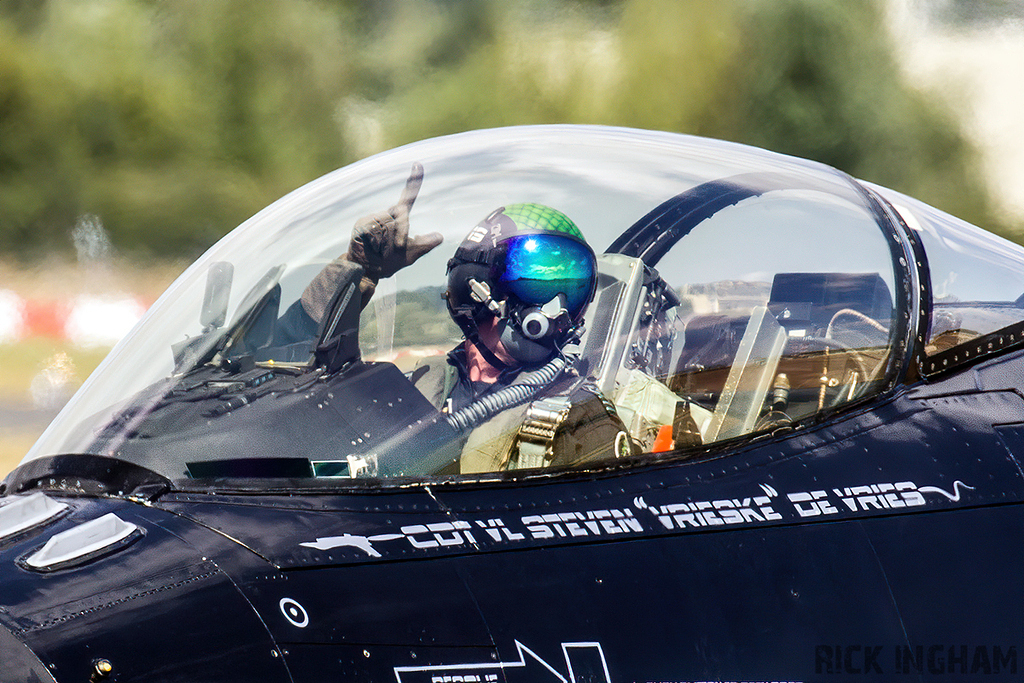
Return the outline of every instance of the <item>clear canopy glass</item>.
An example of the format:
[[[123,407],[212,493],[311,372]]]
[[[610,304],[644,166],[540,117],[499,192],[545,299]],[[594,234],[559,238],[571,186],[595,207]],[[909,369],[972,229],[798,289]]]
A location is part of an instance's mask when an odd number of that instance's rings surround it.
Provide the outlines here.
[[[329,174],[279,200],[221,240],[179,278],[87,381],[26,458],[89,453],[123,459],[177,480],[282,476],[300,485],[364,477],[434,477],[542,467],[592,467],[640,453],[697,454],[722,441],[807,422],[879,390],[892,378],[902,301],[891,227],[872,208],[851,179],[827,167],[730,143],[669,134],[596,127],[552,126],[481,131],[424,141],[381,154]],[[583,337],[562,350],[558,378],[517,403],[502,406],[468,426],[452,420],[449,381],[457,385],[468,368],[445,357],[464,342],[446,307],[447,263],[470,230],[497,208],[519,202],[536,202],[562,211],[579,227],[598,256],[598,292],[585,315]],[[441,233],[443,244],[379,285],[365,309],[349,303],[358,291],[337,292],[318,324],[295,325],[293,318],[313,280],[348,250],[353,227],[360,218],[395,205],[415,163],[424,168],[423,184],[410,213],[410,234]],[[600,400],[586,404],[610,428],[585,437],[573,427],[580,395]],[[571,459],[557,454],[563,436],[576,448]],[[442,377],[427,391],[423,377]]]
[[[1000,237],[904,195],[882,188],[876,188],[890,202],[910,229],[914,230],[924,246],[927,256],[932,297],[931,319],[925,350],[928,355],[933,355],[968,343],[984,335],[996,332],[1024,320],[1024,247]]]

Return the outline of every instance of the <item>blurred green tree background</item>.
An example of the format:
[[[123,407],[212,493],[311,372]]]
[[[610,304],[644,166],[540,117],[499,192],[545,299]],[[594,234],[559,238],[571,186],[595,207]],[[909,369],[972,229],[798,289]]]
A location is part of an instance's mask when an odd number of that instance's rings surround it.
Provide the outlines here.
[[[744,142],[829,163],[855,176],[899,189],[975,223],[1015,237],[1018,226],[999,224],[984,186],[976,153],[961,132],[953,113],[902,80],[880,4],[869,0],[525,0],[182,0],[3,0],[0,4],[0,252],[25,258],[70,247],[69,233],[82,217],[98,216],[118,250],[158,256],[193,256],[272,200],[328,171],[375,152],[421,138],[481,127],[554,122],[596,123],[678,131]]]

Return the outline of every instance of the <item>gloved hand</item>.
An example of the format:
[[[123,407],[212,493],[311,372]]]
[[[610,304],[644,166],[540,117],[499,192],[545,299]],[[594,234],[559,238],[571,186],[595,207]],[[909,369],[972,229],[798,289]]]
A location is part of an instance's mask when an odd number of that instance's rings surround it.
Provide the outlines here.
[[[363,266],[367,278],[375,284],[379,279],[392,276],[399,270],[410,265],[441,243],[443,239],[440,233],[432,233],[409,238],[409,213],[416,198],[423,180],[423,166],[417,162],[413,167],[398,203],[389,209],[358,220],[354,227],[347,257],[349,261]]]
[[[372,297],[379,279],[393,275],[399,270],[411,264],[442,242],[442,235],[435,233],[409,238],[409,212],[418,194],[423,178],[422,164],[415,163],[398,203],[389,209],[358,220],[354,227],[348,252],[329,264],[312,280],[301,296],[302,307],[311,318],[318,323],[323,319],[334,293],[352,276],[353,263],[363,269],[359,285],[362,307],[366,306]]]

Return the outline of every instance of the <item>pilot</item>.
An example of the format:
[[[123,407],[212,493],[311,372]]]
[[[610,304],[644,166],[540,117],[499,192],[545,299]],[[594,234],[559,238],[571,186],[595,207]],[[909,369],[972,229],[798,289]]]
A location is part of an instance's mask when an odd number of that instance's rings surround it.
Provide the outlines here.
[[[565,214],[541,204],[513,204],[494,210],[470,231],[448,263],[446,300],[449,313],[464,334],[464,341],[446,355],[423,360],[408,376],[412,382],[447,418],[463,438],[461,457],[446,473],[473,473],[530,467],[571,466],[632,453],[632,445],[614,409],[588,382],[585,367],[578,367],[565,348],[577,340],[582,330],[584,312],[596,290],[596,258],[577,226]],[[321,319],[338,285],[356,265],[362,270],[360,290],[365,307],[381,278],[391,276],[442,243],[438,233],[409,237],[409,213],[423,179],[422,166],[416,164],[397,205],[356,222],[348,252],[324,269],[307,288],[299,303],[314,321]]]

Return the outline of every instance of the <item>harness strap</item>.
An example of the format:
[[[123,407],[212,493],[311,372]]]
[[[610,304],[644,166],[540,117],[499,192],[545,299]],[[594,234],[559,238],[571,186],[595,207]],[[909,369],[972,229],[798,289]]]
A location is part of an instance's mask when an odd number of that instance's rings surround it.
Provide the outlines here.
[[[529,405],[525,419],[517,434],[518,456],[509,462],[508,469],[516,469],[544,467],[550,463],[554,456],[553,448],[554,438],[559,427],[568,417],[572,404],[568,396],[555,396],[534,401]]]

